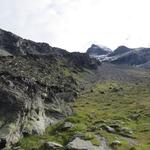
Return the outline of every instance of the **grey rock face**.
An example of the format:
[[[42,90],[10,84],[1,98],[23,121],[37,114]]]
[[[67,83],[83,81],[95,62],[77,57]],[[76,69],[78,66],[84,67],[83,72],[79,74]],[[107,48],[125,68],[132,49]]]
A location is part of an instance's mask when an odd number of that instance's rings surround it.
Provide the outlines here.
[[[38,84],[34,81],[30,79],[25,77],[15,76],[6,72],[4,72],[0,74],[0,121],[1,119],[0,126],[0,138],[3,142],[5,140],[6,143],[13,144],[17,142],[20,138],[22,136],[24,136],[32,134],[43,134],[47,126],[54,123],[58,120],[60,120],[66,116],[68,110],[67,108],[68,106],[64,103],[63,99],[58,99],[54,92],[54,95],[51,90],[55,90],[53,89],[48,89],[48,87],[44,87]],[[52,102],[47,102],[45,104],[45,100],[47,100],[52,98]],[[44,94],[46,97],[43,98],[43,92],[48,94]],[[50,95],[53,97],[47,97],[48,95]]]
[[[2,124],[0,130],[0,139],[5,139],[6,143],[10,143],[13,144],[17,142],[24,133],[25,129],[27,134],[42,134],[45,130],[46,125],[45,121],[46,117],[44,111],[44,102],[40,96],[42,91],[40,90],[38,85],[31,80],[27,78],[17,77],[14,76],[5,72],[2,72],[0,78],[0,117],[3,123]],[[8,81],[12,81],[15,86],[16,87],[7,86]]]

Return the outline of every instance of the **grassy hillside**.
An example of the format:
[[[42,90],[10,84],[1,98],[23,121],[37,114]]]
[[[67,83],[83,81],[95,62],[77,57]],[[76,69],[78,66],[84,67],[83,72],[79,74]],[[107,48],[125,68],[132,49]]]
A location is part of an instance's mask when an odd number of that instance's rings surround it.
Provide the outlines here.
[[[82,95],[78,100],[74,106],[76,111],[76,115],[72,118],[74,119],[81,118],[80,121],[83,126],[85,125],[86,131],[94,132],[95,134],[99,134],[103,136],[108,140],[108,144],[110,144],[115,140],[119,140],[123,144],[119,148],[119,150],[124,150],[131,149],[133,146],[139,150],[149,150],[150,148],[150,100],[149,102],[150,94],[150,85],[146,84],[141,85],[129,84],[121,84],[117,82],[108,81],[103,83],[98,84],[90,91]],[[103,129],[103,125],[113,126],[114,124],[118,126],[118,130],[115,134],[110,133]],[[125,134],[120,133],[119,128],[125,128],[134,133],[132,133],[131,137]]]
[[[100,141],[97,140],[96,136],[105,137],[108,145],[111,145],[113,141],[118,140],[122,144],[114,149],[122,150],[150,150],[150,84],[148,79],[146,83],[144,78],[143,82],[138,83],[138,79],[136,83],[132,82],[124,82],[112,80],[107,80],[103,81],[101,80],[92,86],[92,88],[88,88],[88,90],[84,90],[77,99],[76,102],[71,104],[73,107],[75,114],[67,118],[63,121],[53,126],[47,128],[46,133],[42,136],[30,136],[23,138],[19,144],[24,149],[43,149],[42,144],[45,141],[54,141],[59,143],[63,145],[66,145],[72,136],[78,133],[82,133],[85,137],[85,139],[90,140],[95,145],[101,145]],[[149,77],[149,73],[145,72],[138,74],[140,72],[136,70],[127,70],[128,74],[138,77],[141,79],[145,77],[147,78]],[[70,122],[74,124],[74,127],[68,130],[63,131],[61,128],[65,122]],[[81,80],[83,75],[82,73],[75,77]],[[112,128],[116,131],[112,132],[108,131],[108,127]]]

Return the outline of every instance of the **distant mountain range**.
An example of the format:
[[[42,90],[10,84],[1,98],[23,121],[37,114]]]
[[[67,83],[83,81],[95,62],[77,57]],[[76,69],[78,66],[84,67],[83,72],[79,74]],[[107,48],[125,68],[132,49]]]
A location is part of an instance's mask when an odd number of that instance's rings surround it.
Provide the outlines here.
[[[95,58],[101,61],[102,62],[108,62],[118,64],[134,65],[135,66],[149,69],[150,67],[150,48],[143,48],[145,47],[139,48],[129,48],[125,46],[120,46],[116,49],[113,51],[108,48],[99,46],[97,45],[92,45],[87,51],[87,52],[90,56]]]

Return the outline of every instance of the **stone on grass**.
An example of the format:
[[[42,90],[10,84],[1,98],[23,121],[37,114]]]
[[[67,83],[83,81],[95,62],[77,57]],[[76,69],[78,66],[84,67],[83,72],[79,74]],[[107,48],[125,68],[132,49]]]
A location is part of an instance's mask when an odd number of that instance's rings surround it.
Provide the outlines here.
[[[109,126],[105,125],[103,125],[102,128],[108,132],[113,133],[117,132],[115,130],[115,129]]]
[[[62,125],[61,130],[64,130],[62,131],[70,129],[74,127],[74,126],[75,125],[70,122],[65,122],[63,126]]]
[[[60,150],[64,147],[62,145],[54,142],[46,142],[45,145],[46,150]]]
[[[78,137],[76,137],[72,142],[68,143],[67,147],[66,145],[66,150],[99,150],[99,148],[98,147],[93,145],[91,142],[92,141],[86,141],[82,139],[81,139]]]
[[[118,140],[116,140],[112,142],[111,145],[112,148],[118,148],[116,147],[121,146],[121,142]]]

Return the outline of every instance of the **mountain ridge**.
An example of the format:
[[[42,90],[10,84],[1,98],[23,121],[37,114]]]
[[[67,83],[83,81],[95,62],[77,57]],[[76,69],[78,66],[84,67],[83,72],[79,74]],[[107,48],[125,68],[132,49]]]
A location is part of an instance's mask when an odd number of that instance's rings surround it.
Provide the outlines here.
[[[61,51],[65,51],[64,49],[52,47],[47,43],[39,42],[35,42],[31,40],[24,39],[21,37],[16,35],[11,32],[0,29],[0,49],[2,49],[13,55],[18,55],[35,54],[40,54],[47,55],[45,54],[55,53],[56,55],[56,52]],[[57,51],[55,50],[56,48],[57,50]]]
[[[132,65],[136,65],[140,67],[146,68],[150,68],[148,66],[149,63],[146,63],[149,61],[150,57],[150,48],[146,48],[142,47],[138,48],[129,48],[125,46],[119,46],[118,48],[113,51],[109,53],[104,54],[104,55],[99,53],[95,53],[95,49],[90,49],[90,53],[89,55],[93,58],[95,58],[102,62],[109,62],[119,64]],[[146,66],[148,67],[144,67],[144,63]],[[97,51],[99,51],[98,48]],[[88,49],[87,52],[88,54]]]
[[[103,46],[92,44],[90,48],[87,48],[89,49],[85,52],[88,53],[90,55],[103,55],[107,54],[111,52],[111,49],[108,48]]]

